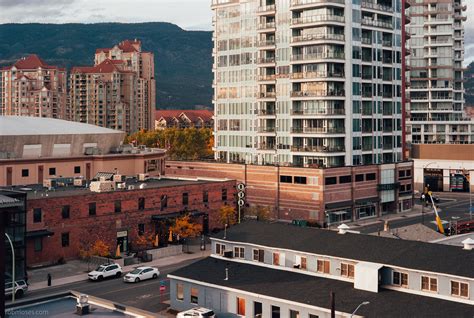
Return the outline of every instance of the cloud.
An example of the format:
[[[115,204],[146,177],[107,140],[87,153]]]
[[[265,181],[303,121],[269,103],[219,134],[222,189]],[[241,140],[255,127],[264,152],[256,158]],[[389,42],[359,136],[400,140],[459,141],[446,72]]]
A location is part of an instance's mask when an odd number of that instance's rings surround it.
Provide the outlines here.
[[[1,0],[0,3],[0,7],[9,8],[20,7],[24,7],[29,6],[27,7],[35,6],[33,7],[46,6],[52,6],[73,4],[76,0]]]

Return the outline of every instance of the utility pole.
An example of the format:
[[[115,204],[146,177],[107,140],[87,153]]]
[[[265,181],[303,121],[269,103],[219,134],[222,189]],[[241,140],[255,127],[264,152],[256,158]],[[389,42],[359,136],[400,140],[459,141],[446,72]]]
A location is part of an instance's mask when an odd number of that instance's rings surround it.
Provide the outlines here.
[[[331,314],[331,318],[335,318],[336,317],[335,314],[335,294],[332,290],[330,293],[330,302]]]

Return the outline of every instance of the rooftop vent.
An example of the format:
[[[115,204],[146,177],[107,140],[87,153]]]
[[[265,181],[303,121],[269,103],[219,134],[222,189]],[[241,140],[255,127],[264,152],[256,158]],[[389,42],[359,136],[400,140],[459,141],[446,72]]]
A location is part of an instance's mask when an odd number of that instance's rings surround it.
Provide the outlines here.
[[[462,242],[464,246],[463,249],[468,250],[472,250],[474,246],[474,240],[472,238],[468,238],[461,242],[461,244]]]
[[[342,224],[337,227],[339,231],[337,232],[340,234],[345,234],[350,228],[349,226],[343,223],[344,224]]]
[[[77,300],[76,310],[76,314],[80,315],[80,316],[89,314],[90,312],[90,306],[88,302],[88,296],[84,294],[80,294]]]

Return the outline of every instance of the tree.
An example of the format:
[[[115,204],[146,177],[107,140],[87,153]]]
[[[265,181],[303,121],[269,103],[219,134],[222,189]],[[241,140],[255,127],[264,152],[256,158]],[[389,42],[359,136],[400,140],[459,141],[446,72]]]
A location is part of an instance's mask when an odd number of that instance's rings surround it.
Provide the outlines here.
[[[229,205],[223,205],[219,210],[219,219],[222,224],[223,225],[227,224],[229,226],[236,224],[237,221],[236,212],[235,208]]]
[[[195,237],[201,234],[202,230],[202,226],[201,224],[193,223],[189,215],[184,216],[176,219],[174,224],[170,227],[170,229],[174,234],[178,235],[183,238],[188,238]]]
[[[271,212],[269,207],[267,206],[256,205],[246,209],[246,215],[252,216],[257,218],[259,220],[269,220],[270,218]]]
[[[110,245],[109,245],[105,242],[102,240],[96,240],[94,244],[91,249],[91,255],[94,256],[109,257],[110,255]]]

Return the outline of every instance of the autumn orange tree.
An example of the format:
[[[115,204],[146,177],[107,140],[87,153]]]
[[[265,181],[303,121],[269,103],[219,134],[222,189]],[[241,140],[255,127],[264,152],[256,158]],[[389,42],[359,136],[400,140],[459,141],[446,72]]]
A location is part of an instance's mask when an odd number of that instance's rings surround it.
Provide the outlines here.
[[[229,226],[236,224],[237,221],[236,212],[235,208],[229,205],[224,205],[220,207],[219,212],[219,218],[220,222],[223,225],[227,224]]]
[[[174,234],[178,235],[183,238],[190,238],[195,237],[201,234],[202,230],[202,225],[197,223],[192,222],[190,216],[186,215],[184,216],[176,219],[174,224],[170,227],[170,229]]]
[[[152,131],[148,131],[142,130],[126,137],[123,143],[132,143],[136,145],[144,145],[148,147],[159,147],[167,150],[168,157],[175,160],[193,160],[198,159],[211,158],[213,154],[212,148],[214,143],[212,129],[206,128],[187,128],[183,129],[171,128],[165,128],[167,129]]]

